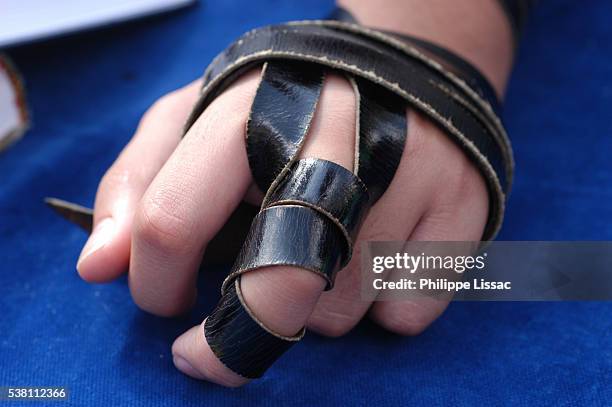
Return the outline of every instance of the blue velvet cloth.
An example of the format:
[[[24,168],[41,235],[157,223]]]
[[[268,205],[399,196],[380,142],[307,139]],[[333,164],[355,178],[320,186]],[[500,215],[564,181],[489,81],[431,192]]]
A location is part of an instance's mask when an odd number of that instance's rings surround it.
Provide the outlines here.
[[[344,339],[327,339],[311,334],[276,364],[264,378],[240,389],[231,390],[187,378],[173,368],[169,344],[180,333],[200,321],[218,299],[219,273],[208,272],[197,309],[186,318],[169,320],[146,315],[133,305],[124,279],[108,285],[90,286],[79,279],[73,265],[87,236],[55,215],[41,203],[44,196],[52,195],[92,205],[98,180],[131,136],[143,111],[159,96],[196,78],[214,55],[245,30],[268,23],[325,16],[333,5],[327,0],[300,2],[223,0],[134,23],[9,50],[25,78],[34,124],[23,140],[0,155],[0,386],[69,386],[72,403],[82,405],[212,406],[217,405],[474,405],[610,405],[612,401],[612,303],[455,303],[426,333],[414,338],[396,337],[365,321]],[[612,23],[612,3],[606,0],[583,2],[568,0],[541,2],[528,24],[508,93],[505,118],[514,143],[517,165],[516,180],[501,239],[514,240],[612,239]]]

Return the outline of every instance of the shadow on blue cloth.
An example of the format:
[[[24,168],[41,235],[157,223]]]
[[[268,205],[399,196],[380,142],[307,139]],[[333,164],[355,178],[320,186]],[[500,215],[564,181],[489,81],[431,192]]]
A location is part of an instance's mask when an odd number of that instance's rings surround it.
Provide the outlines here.
[[[272,22],[325,16],[333,4],[319,0],[310,2],[248,1],[203,2],[194,8],[138,22],[9,50],[26,80],[34,125],[24,139],[0,156],[0,310],[0,386],[69,386],[74,405],[293,405],[503,405],[610,405],[612,398],[612,305],[603,303],[455,303],[426,333],[414,338],[402,338],[386,333],[366,321],[342,339],[326,339],[312,334],[279,361],[263,379],[241,389],[228,389],[188,379],[173,368],[169,346],[175,337],[201,320],[217,300],[221,274],[207,269],[197,310],[182,319],[165,320],[141,313],[132,303],[124,279],[108,285],[90,286],[79,279],[73,266],[86,236],[51,213],[42,203],[43,196],[52,195],[92,205],[98,180],[130,138],[144,110],[161,95],[198,77],[212,57],[245,30]],[[555,240],[612,239],[612,115],[612,3],[605,1],[576,2],[569,1],[541,2],[527,28],[507,97],[506,122],[516,149],[517,177],[500,240]]]

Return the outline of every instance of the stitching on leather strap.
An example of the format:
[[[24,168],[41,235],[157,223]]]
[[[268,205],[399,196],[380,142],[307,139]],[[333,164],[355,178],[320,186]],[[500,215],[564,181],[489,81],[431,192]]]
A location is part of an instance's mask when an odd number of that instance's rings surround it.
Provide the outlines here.
[[[351,259],[354,240],[371,204],[383,194],[394,176],[404,148],[407,129],[405,106],[410,106],[423,113],[459,144],[480,170],[487,183],[491,205],[484,235],[486,239],[494,237],[501,225],[506,195],[512,181],[513,161],[511,147],[504,129],[492,106],[462,79],[410,45],[385,34],[353,24],[325,21],[293,22],[292,23],[250,31],[217,57],[205,72],[201,96],[187,124],[187,129],[206,107],[230,82],[251,66],[264,61],[262,80],[257,90],[247,125],[247,154],[256,183],[265,191],[265,197],[234,266],[222,285],[222,300],[206,322],[206,334],[213,351],[226,366],[245,377],[259,377],[292,343],[301,339],[305,330],[292,337],[285,337],[269,329],[247,306],[240,289],[242,274],[264,267],[285,266],[301,268],[317,274],[327,281],[327,289],[332,288],[336,273]],[[355,152],[353,173],[334,163],[318,159],[297,159],[307,137],[320,95],[325,68],[341,70],[353,86],[356,102]],[[294,51],[282,41],[274,42],[274,35],[294,35],[289,39],[329,40],[328,48],[300,48],[312,54]],[[374,63],[358,64],[361,55],[379,58],[392,68],[383,69]],[[413,75],[422,74],[411,81],[397,74],[399,69]],[[388,166],[379,166],[377,160],[387,158]],[[320,75],[320,82],[311,81],[313,72]],[[329,45],[351,49],[338,51]],[[383,171],[385,176],[375,177],[377,171]],[[296,61],[314,66],[297,66]],[[383,151],[393,149],[392,157]],[[330,34],[333,29],[337,30],[335,38]],[[505,186],[500,179],[505,174]],[[255,45],[247,43],[260,39]]]
[[[332,67],[341,68],[350,72],[356,73],[395,92],[444,127],[449,134],[457,138],[470,152],[476,160],[485,177],[489,182],[492,192],[499,202],[499,210],[503,212],[505,197],[499,178],[488,160],[464,134],[457,129],[450,119],[443,117],[435,108],[400,88],[397,84],[387,82],[372,72],[362,70],[355,66],[348,66],[340,61],[334,61],[323,58],[313,58],[312,56],[288,52],[279,53],[272,50],[266,50],[238,58],[235,63],[230,65],[204,88],[203,94],[207,93],[208,89],[212,88],[223,78],[239,67],[252,62],[275,56],[280,57],[322,63]],[[490,231],[484,235],[484,239],[492,239],[497,233],[501,225],[501,216],[494,214],[491,223]]]

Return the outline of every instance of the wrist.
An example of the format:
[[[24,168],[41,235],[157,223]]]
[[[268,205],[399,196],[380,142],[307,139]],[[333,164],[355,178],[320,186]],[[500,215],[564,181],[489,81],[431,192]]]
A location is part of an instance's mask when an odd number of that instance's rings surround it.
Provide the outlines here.
[[[348,11],[362,24],[381,29],[409,35],[429,41],[445,48],[457,54],[479,69],[491,83],[499,96],[503,95],[512,64],[513,50],[513,41],[511,27],[500,5],[494,0],[473,0],[469,2],[450,2],[443,0],[432,0],[425,2],[418,0],[387,0],[376,2],[357,0],[337,0],[338,5]]]

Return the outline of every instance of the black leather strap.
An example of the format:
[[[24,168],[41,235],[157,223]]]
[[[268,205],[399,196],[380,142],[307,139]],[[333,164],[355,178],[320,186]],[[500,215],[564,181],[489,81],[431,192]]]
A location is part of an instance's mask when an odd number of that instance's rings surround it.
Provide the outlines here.
[[[286,205],[299,205],[311,208],[319,212],[333,222],[345,238],[349,253],[345,256],[344,263],[350,259],[353,243],[368,210],[370,200],[367,188],[362,181],[351,172],[338,164],[324,160],[310,158],[297,161],[292,167],[289,172],[274,190],[270,192],[262,206],[267,207]]]
[[[358,155],[355,163],[356,173],[367,187],[372,203],[376,202],[387,189],[395,175],[403,154],[407,132],[407,117],[405,104],[402,99],[393,93],[381,87],[359,78],[355,78],[355,91],[359,99],[359,122]]]
[[[407,129],[406,108],[410,106],[424,113],[459,145],[481,170],[489,188],[490,214],[484,237],[492,238],[501,224],[505,198],[511,182],[513,165],[510,145],[498,115],[499,105],[487,82],[468,63],[458,63],[451,54],[422,41],[372,30],[355,24],[335,21],[309,21],[265,27],[247,33],[216,58],[205,73],[202,94],[187,124],[187,129],[215,97],[247,69],[263,64],[262,80],[254,100],[247,128],[247,153],[255,181],[265,194],[263,203],[231,272],[223,283],[221,303],[206,321],[206,336],[216,355],[231,369],[246,377],[257,377],[299,337],[284,338],[265,327],[249,310],[240,296],[240,281],[244,273],[264,267],[286,265],[313,271],[326,280],[328,289],[332,288],[335,275],[351,258],[353,242],[371,205],[381,197],[393,180],[404,150]],[[298,160],[319,98],[325,75],[330,69],[344,73],[353,85],[358,102],[354,173],[328,161],[314,159]]]
[[[492,106],[493,110],[499,115],[500,111],[500,102],[491,84],[484,76],[481,72],[467,61],[450,51],[435,44],[416,37],[387,31],[383,31],[384,33],[408,44],[419,50],[423,54],[434,60],[447,70],[452,72],[467,84]],[[360,24],[348,11],[340,7],[336,7],[327,19],[354,24]]]
[[[254,220],[236,263],[222,285],[222,296],[218,305],[205,322],[206,338],[213,351],[225,365],[237,373],[248,378],[259,378],[292,344],[303,336],[304,328],[295,337],[287,338],[269,329],[251,312],[241,296],[240,287],[242,274],[263,267],[284,265],[298,267],[316,273],[327,281],[327,289],[331,289],[337,272],[351,258],[351,247],[369,207],[369,197],[366,186],[350,171],[332,162],[313,158],[296,161],[268,194],[261,210]]]
[[[240,293],[241,274],[263,267],[285,265],[299,267],[316,273],[326,280],[328,289],[332,288],[335,275],[351,258],[353,242],[369,209],[385,192],[393,180],[404,150],[407,129],[406,108],[412,107],[426,115],[458,144],[481,171],[489,188],[490,212],[483,239],[492,239],[501,225],[506,195],[511,186],[513,168],[512,151],[499,116],[500,105],[486,79],[468,63],[449,52],[419,39],[369,29],[347,21],[305,21],[261,28],[245,34],[216,58],[206,71],[201,96],[186,125],[186,132],[212,100],[248,69],[264,65],[262,80],[255,97],[247,127],[247,154],[255,182],[266,195],[233,268],[223,285],[221,302],[205,322],[206,338],[213,351],[230,369],[248,378],[260,377],[273,362],[304,334],[304,329],[291,338],[271,331],[250,311]],[[331,70],[344,74],[353,85],[358,101],[354,172],[329,162],[315,159],[297,160],[318,103],[325,76]],[[88,227],[91,223],[91,213],[55,202],[54,207]]]
[[[236,373],[246,378],[258,378],[283,354],[296,342],[303,337],[305,330],[300,330],[296,335],[289,337],[280,335],[270,330],[256,318],[246,304],[242,296],[240,288],[240,281],[236,280],[233,286],[225,292],[217,306],[210,316],[205,320],[204,329],[207,343],[223,364]]]
[[[488,187],[491,199],[489,219],[483,238],[491,239],[500,227],[504,209],[505,193],[509,190],[513,168],[513,161],[510,145],[500,120],[489,103],[483,99],[464,82],[438,64],[406,45],[382,33],[358,26],[334,21],[295,22],[281,26],[266,27],[248,33],[216,59],[206,72],[202,97],[194,110],[190,124],[219,92],[247,67],[259,63],[263,60],[288,60],[301,59],[344,71],[351,75],[377,84],[402,98],[406,103],[427,115],[450,136],[482,172]]]
[[[297,155],[303,144],[318,102],[323,83],[323,70],[318,65],[295,61],[270,61],[264,65],[261,81],[252,105],[247,126],[247,153],[254,180],[262,191],[266,192],[273,182]]]
[[[231,284],[239,275],[262,267],[275,266],[292,266],[304,269],[319,275],[326,280],[329,288],[333,286],[334,277],[348,257],[348,249],[345,238],[335,224],[327,217],[312,208],[296,205],[272,206],[262,211],[255,217],[241,251],[230,273],[224,282],[222,288],[223,294]]]
[[[332,287],[336,273],[350,260],[353,242],[370,207],[381,197],[392,182],[402,156],[407,132],[406,109],[414,108],[426,115],[458,144],[481,171],[488,185],[491,205],[484,240],[494,237],[501,224],[506,196],[512,181],[513,164],[511,147],[499,117],[500,104],[487,80],[472,66],[448,51],[419,39],[362,27],[346,13],[336,15],[341,21],[305,21],[261,28],[245,34],[217,57],[207,69],[200,98],[186,125],[186,132],[212,100],[248,69],[264,65],[262,80],[255,97],[247,127],[247,154],[255,182],[266,194],[263,205],[256,216],[232,271],[223,283],[221,300],[205,324],[205,337],[214,353],[228,368],[247,378],[258,378],[286,351],[304,335],[305,329],[288,338],[266,327],[248,307],[240,290],[242,274],[263,267],[279,265],[296,266],[316,273],[326,280],[328,290]],[[357,99],[358,124],[353,172],[327,161],[314,159],[298,160],[319,99],[325,76],[330,71],[342,72],[353,85]],[[91,228],[92,211],[65,202],[50,200],[49,205],[85,228]],[[529,0],[516,0],[523,3],[533,3]]]

